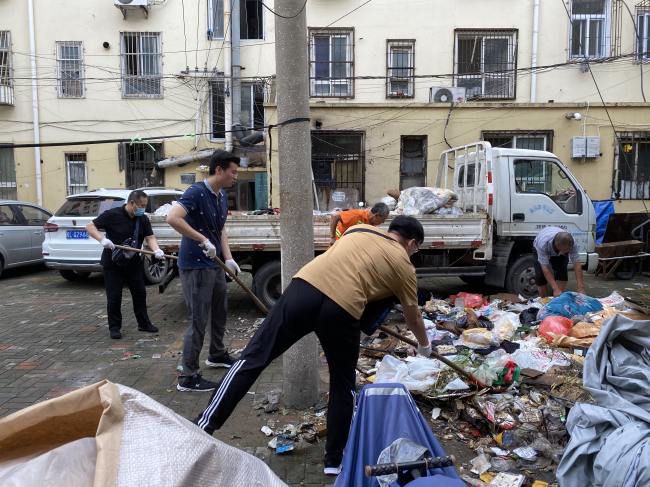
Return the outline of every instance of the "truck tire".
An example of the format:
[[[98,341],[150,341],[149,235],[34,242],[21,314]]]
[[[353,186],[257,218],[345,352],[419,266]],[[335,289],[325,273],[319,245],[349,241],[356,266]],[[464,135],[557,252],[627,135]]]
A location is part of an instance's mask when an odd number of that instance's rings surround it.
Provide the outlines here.
[[[61,269],[59,272],[61,276],[65,279],[69,281],[80,281],[86,279],[90,276],[91,272],[83,272],[71,270],[65,270]]]
[[[506,292],[522,296],[526,298],[531,298],[538,295],[533,258],[532,253],[522,255],[512,262],[508,267],[505,283],[506,283]]]
[[[165,278],[168,272],[169,268],[169,263],[168,259],[164,259],[158,260],[154,259],[144,258],[143,261],[143,269],[145,278],[148,283],[153,284],[158,284],[162,282]]]
[[[617,279],[622,280],[630,280],[634,275],[636,271],[636,262],[629,262],[623,261],[621,265],[612,273]],[[628,260],[633,260],[631,259],[625,259]]]
[[[254,293],[267,309],[271,309],[280,297],[282,293],[281,284],[281,260],[275,260],[265,264],[258,270],[253,279],[252,289]]]

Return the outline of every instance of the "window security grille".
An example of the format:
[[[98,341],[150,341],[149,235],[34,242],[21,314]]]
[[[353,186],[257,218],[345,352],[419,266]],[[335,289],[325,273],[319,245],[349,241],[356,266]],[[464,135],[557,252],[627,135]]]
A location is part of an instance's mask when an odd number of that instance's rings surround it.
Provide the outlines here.
[[[225,107],[224,82],[213,82],[211,85],[211,115],[212,135],[212,139],[225,139]]]
[[[154,143],[150,144],[140,143],[134,143],[132,144],[123,144],[126,158],[126,167],[125,182],[128,189],[134,189],[142,187],[164,187],[164,169],[156,168],[155,163],[164,159],[164,147],[163,143]]]
[[[65,153],[67,180],[67,195],[73,195],[82,193],[88,190],[87,177],[87,157],[85,153]]]
[[[459,87],[466,87],[466,98],[497,99],[514,99],[516,95],[516,68],[517,46],[517,30],[456,30],[455,69],[455,85]]]
[[[69,42],[57,42],[56,49],[58,97],[83,98],[85,94],[83,60],[83,46],[81,42]]]
[[[161,34],[150,32],[121,32],[121,39],[122,96],[126,98],[161,98],[163,93],[162,80],[162,55]]]
[[[414,97],[414,40],[389,40],[387,44],[387,97]]]
[[[535,150],[540,150],[552,152],[553,148],[553,131],[539,130],[525,131],[527,130],[517,130],[513,131],[482,131],[482,140],[490,143],[493,148],[511,148]]]
[[[312,166],[316,188],[345,188],[356,189],[358,196],[357,201],[364,201],[365,184],[364,132],[342,131],[333,131],[313,130],[311,134],[312,152]]]
[[[354,97],[354,36],[353,29],[310,29],[310,97]]]
[[[572,0],[571,5],[570,48],[570,57],[575,58],[587,57],[592,58],[605,57],[609,56],[611,41],[610,37],[611,25],[611,17],[610,0]]]
[[[400,191],[412,187],[422,187],[426,186],[427,139],[427,136],[401,136],[400,166]]]
[[[251,40],[264,39],[264,16],[262,0],[239,0],[240,16],[240,38],[243,40]],[[223,39],[226,26],[224,26],[224,0],[210,0],[208,3],[208,20],[209,36],[214,40]]]
[[[620,199],[646,199],[650,198],[650,132],[629,132],[627,133],[617,133],[619,143],[615,150],[616,166],[621,173]]]
[[[11,39],[10,31],[0,31],[0,105],[14,105],[13,77]]]
[[[16,172],[14,158],[14,152],[13,148],[2,148],[0,151],[0,198],[6,199],[17,200]]]

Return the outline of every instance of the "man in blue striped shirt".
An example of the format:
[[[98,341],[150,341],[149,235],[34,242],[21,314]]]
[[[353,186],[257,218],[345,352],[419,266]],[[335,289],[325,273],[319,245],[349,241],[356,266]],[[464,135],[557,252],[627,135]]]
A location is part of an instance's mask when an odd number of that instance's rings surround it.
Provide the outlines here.
[[[533,254],[536,279],[539,295],[543,298],[548,297],[548,283],[553,290],[553,296],[557,297],[565,292],[568,280],[568,263],[570,258],[573,265],[577,283],[577,292],[586,295],[583,284],[583,273],[579,255],[579,249],[571,234],[558,227],[550,226],[543,229],[533,242]]]

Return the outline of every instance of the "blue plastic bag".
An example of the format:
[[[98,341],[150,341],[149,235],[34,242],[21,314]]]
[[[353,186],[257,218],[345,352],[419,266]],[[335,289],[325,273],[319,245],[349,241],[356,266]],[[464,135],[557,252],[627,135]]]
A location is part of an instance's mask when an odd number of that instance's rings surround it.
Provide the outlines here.
[[[560,296],[553,299],[540,310],[537,316],[537,320],[542,320],[547,316],[551,315],[558,316],[562,316],[570,319],[575,315],[583,315],[589,312],[601,311],[603,308],[602,304],[596,299],[578,293],[570,292],[565,292]]]

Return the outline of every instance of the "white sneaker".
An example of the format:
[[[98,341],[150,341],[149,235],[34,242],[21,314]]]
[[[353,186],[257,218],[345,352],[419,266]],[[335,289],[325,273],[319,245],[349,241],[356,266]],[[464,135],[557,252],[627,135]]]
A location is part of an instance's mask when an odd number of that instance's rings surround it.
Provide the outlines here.
[[[324,469],[324,473],[325,475],[336,476],[340,474],[342,470],[342,464],[337,467],[325,467]]]

